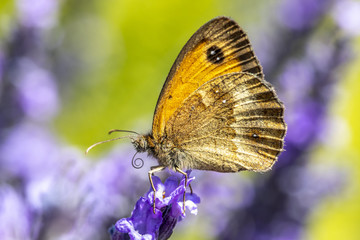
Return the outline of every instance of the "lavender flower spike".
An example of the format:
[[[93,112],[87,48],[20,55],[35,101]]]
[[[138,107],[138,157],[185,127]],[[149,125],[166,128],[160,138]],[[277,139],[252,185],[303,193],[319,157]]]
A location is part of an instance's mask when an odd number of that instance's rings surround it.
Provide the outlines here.
[[[153,212],[153,195],[154,193],[151,188],[145,196],[140,198],[137,202],[130,218],[120,219],[109,231],[112,240],[128,239],[137,240],[167,239],[170,237],[177,222],[185,217],[185,213],[183,211],[183,198],[185,178],[180,181],[176,176],[172,175],[163,184],[159,178],[153,175],[153,180],[156,191],[155,194],[155,215]],[[197,203],[200,203],[200,198],[195,194],[186,194],[185,207],[193,214],[197,215]],[[195,177],[188,178],[187,184],[193,181]],[[186,172],[189,176],[190,171]]]

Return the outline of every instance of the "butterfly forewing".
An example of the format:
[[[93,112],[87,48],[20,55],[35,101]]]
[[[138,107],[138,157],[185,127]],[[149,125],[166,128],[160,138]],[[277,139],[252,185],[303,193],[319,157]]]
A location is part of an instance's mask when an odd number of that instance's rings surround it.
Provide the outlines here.
[[[237,23],[230,19],[225,17],[220,17],[212,20],[200,28],[190,39],[181,51],[172,68],[161,92],[155,111],[153,122],[152,134],[155,140],[160,140],[164,133],[166,123],[187,97],[204,83],[214,78],[228,73],[237,72],[250,72],[261,78],[263,77],[262,69],[253,51],[247,36],[245,32],[239,27]]]
[[[283,119],[283,105],[278,99],[273,89],[262,79],[253,74],[247,73],[229,73],[216,78],[204,84],[190,95],[169,119],[165,131],[167,138],[172,140],[177,147],[186,154],[187,160],[182,167],[187,168],[228,172],[233,171],[245,170],[264,171],[269,170],[282,150],[286,126]]]

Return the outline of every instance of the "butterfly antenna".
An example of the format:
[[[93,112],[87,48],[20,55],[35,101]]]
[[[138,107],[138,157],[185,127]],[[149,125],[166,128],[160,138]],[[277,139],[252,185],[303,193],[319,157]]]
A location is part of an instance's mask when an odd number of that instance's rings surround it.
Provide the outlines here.
[[[127,130],[113,129],[108,132],[109,135],[113,133],[114,132],[122,132],[133,133],[139,135],[140,135],[140,134],[134,131]]]
[[[89,151],[96,146],[101,144],[117,140],[126,138],[130,138],[130,135],[126,136],[124,136],[111,139],[99,142],[96,143],[92,145],[88,148],[87,149],[85,152],[85,154],[88,154]],[[133,131],[125,130],[113,129],[108,132],[108,134],[112,134],[114,132],[124,132],[131,133],[139,135],[137,132]]]
[[[88,154],[89,151],[96,146],[101,144],[117,140],[127,138],[131,137],[130,136],[130,135],[128,136],[124,136],[111,139],[99,142],[96,143],[87,148],[87,151],[86,149],[85,154]]]

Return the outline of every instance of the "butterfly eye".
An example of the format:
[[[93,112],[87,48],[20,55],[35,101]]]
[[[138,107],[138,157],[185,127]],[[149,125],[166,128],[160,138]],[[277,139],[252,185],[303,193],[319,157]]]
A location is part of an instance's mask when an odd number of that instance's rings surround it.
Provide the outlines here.
[[[224,59],[224,55],[221,49],[215,45],[208,49],[206,53],[207,55],[207,60],[213,63],[217,64],[222,63]]]

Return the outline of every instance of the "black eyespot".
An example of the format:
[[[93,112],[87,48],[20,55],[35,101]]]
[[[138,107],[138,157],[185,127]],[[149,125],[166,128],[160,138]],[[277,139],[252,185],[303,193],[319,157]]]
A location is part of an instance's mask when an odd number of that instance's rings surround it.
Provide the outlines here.
[[[222,63],[224,60],[224,55],[221,49],[215,45],[208,49],[206,53],[207,55],[207,60],[213,63],[218,64]]]

